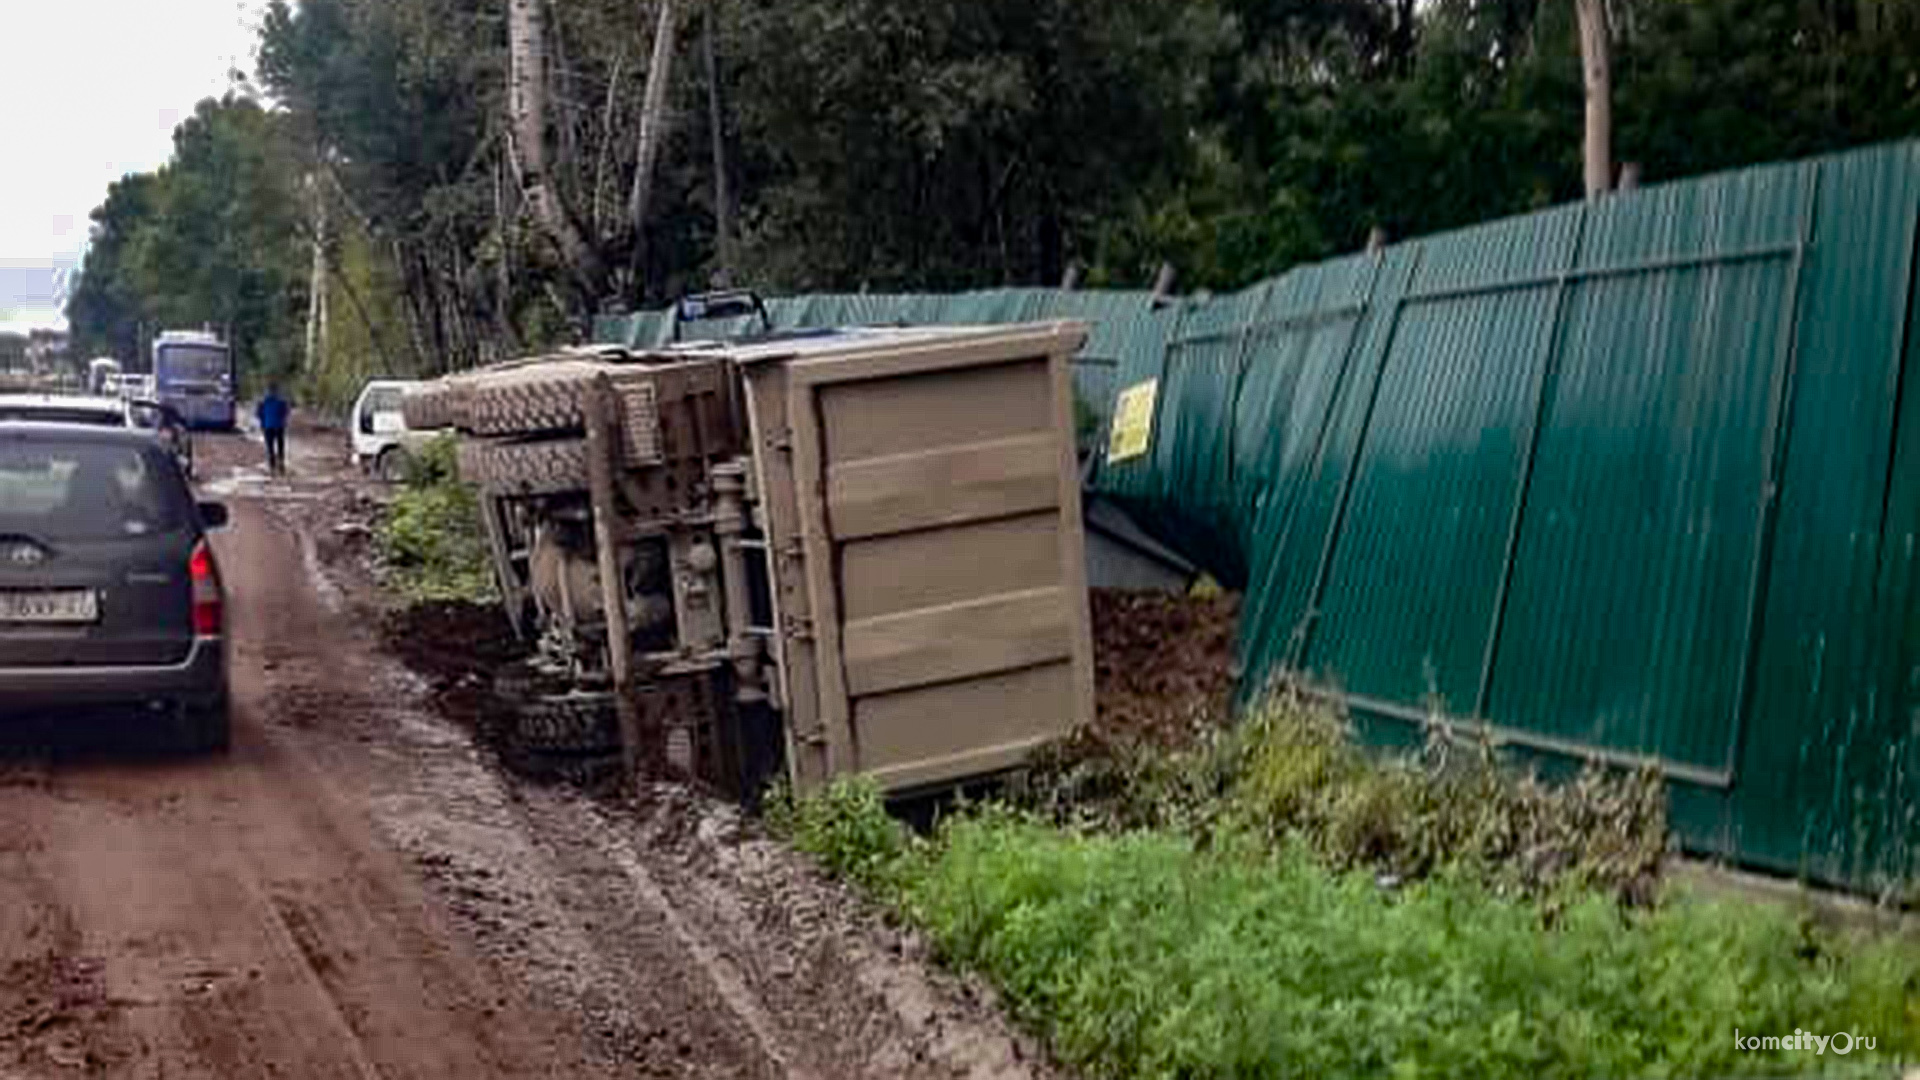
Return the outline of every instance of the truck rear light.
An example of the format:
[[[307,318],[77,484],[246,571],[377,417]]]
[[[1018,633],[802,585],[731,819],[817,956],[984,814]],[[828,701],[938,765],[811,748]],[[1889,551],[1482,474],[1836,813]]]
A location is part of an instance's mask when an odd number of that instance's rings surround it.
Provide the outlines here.
[[[218,571],[208,544],[203,538],[195,546],[189,559],[189,575],[191,583],[191,620],[194,633],[198,636],[216,636],[222,633],[223,619],[223,602]]]

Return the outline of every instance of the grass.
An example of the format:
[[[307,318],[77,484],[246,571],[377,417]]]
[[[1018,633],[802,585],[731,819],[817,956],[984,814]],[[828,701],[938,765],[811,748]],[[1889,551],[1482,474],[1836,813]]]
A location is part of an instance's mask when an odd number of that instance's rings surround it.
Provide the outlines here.
[[[459,480],[454,463],[454,438],[442,435],[416,454],[409,474],[376,527],[375,538],[382,578],[406,602],[464,601],[484,604],[498,601],[486,540],[480,523],[477,496],[473,489]]]
[[[1649,887],[1643,862],[1657,854],[1665,825],[1641,778],[1589,774],[1558,788],[1505,768],[1483,747],[1433,746],[1407,759],[1381,762],[1354,749],[1338,716],[1284,695],[1215,741],[1184,754],[1053,765],[1010,805],[971,807],[919,838],[893,820],[870,784],[847,780],[808,800],[772,799],[770,821],[801,849],[923,931],[943,961],[990,977],[1021,1021],[1044,1035],[1060,1060],[1095,1077],[1702,1077],[1848,1073],[1920,1057],[1920,944],[1823,926],[1783,908],[1704,899]],[[1875,1037],[1878,1048],[1845,1054],[1736,1049],[1734,1035],[1790,1035],[1797,1029]]]

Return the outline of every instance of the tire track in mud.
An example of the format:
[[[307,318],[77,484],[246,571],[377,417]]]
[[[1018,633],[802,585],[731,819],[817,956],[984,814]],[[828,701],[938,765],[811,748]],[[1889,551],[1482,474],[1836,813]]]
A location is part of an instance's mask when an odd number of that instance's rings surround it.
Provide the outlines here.
[[[416,713],[417,704],[399,707],[383,724],[407,765],[371,800],[393,846],[409,855],[483,949],[579,1017],[599,1052],[656,1076],[832,1078],[956,1077],[1013,1080],[1054,1075],[1031,1041],[1012,1032],[983,988],[927,971],[923,955],[904,944],[837,887],[822,881],[796,856],[765,840],[712,841],[739,823],[732,807],[672,789],[643,808],[603,804],[567,788],[517,780],[442,718]],[[385,655],[383,680],[405,702],[425,701],[421,680]],[[336,578],[351,607],[366,604],[363,569],[337,562],[321,571]],[[333,527],[301,503],[281,507],[302,531]]]
[[[214,542],[228,584],[237,711],[234,752],[223,760],[96,756],[0,764],[0,879],[0,977],[12,963],[43,964],[12,984],[40,986],[67,1014],[24,1041],[0,1027],[0,1078],[98,1074],[147,1078],[278,1076],[291,1080],[630,1076],[765,1080],[958,1077],[1011,1080],[1052,1075],[982,996],[932,971],[848,896],[769,841],[743,838],[728,807],[674,794],[632,808],[512,778],[463,730],[428,711],[426,687],[379,648],[365,574],[330,572],[328,537],[353,482],[343,473],[299,475],[323,458],[308,447],[291,482],[230,485],[235,525]],[[208,439],[206,475],[240,474],[240,441]],[[0,1023],[42,1007],[0,985]]]

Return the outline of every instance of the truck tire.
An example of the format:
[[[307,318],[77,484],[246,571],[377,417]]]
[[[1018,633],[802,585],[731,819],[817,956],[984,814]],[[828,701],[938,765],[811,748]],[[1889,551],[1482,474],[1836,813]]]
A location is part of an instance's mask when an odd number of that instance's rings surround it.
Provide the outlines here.
[[[524,703],[514,719],[512,741],[517,751],[542,754],[591,754],[612,752],[620,750],[620,737],[614,696],[609,693],[575,693],[534,697]]]
[[[444,380],[435,380],[410,389],[402,398],[402,415],[408,427],[414,430],[435,430],[453,426],[453,387]]]
[[[544,435],[585,431],[584,399],[596,372],[582,365],[568,365],[566,370],[547,373],[536,371],[517,372],[482,381],[473,390],[467,413],[470,430],[481,435],[499,436]]]
[[[603,790],[619,783],[624,775],[623,758],[617,753],[583,754],[552,754],[519,752],[502,755],[509,769],[518,775],[542,784],[563,785],[590,791]]]
[[[478,442],[471,454],[470,464],[474,481],[487,493],[497,495],[545,495],[587,490],[588,484],[587,452],[585,439],[574,438],[524,442]]]

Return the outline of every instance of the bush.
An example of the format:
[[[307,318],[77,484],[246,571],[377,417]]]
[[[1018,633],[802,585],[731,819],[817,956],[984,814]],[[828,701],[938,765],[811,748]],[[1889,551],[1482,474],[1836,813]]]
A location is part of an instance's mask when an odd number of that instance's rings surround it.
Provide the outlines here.
[[[1237,726],[1213,731],[1189,749],[1171,751],[1131,744],[1086,750],[1070,743],[1043,755],[1016,800],[1059,823],[1107,829],[1166,828],[1203,839],[1226,827],[1285,841],[1298,841],[1336,870],[1367,868],[1401,881],[1422,878],[1449,866],[1472,874],[1496,890],[1542,897],[1564,889],[1597,888],[1639,905],[1653,900],[1666,847],[1665,794],[1658,775],[1588,769],[1568,784],[1552,785],[1503,761],[1489,745],[1434,734],[1419,753],[1399,756],[1370,753],[1355,742],[1343,715],[1290,689],[1281,689],[1250,710]]]
[[[458,480],[454,463],[454,438],[442,435],[415,455],[408,479],[391,501],[375,531],[382,575],[388,585],[408,602],[441,601],[496,602],[497,594],[487,542],[480,523],[478,499],[473,489]]]

